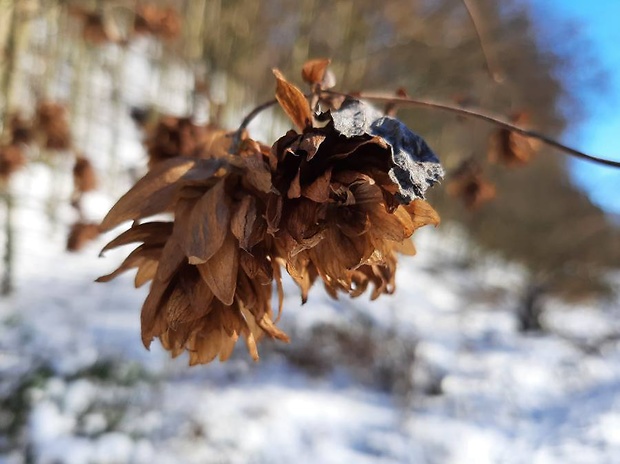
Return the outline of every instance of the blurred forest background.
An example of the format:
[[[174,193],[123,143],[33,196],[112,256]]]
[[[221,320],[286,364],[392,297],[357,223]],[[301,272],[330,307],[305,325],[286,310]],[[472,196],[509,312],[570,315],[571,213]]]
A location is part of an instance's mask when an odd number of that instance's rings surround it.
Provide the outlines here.
[[[276,67],[301,88],[300,67],[310,58],[330,57],[338,89],[347,92],[379,90],[392,93],[404,88],[409,95],[492,112],[555,138],[576,126],[584,115],[575,94],[604,84],[605,77],[590,53],[587,42],[561,24],[548,24],[547,35],[571,34],[571,39],[554,51],[541,47],[527,0],[468,0],[470,11],[461,0],[392,0],[386,3],[363,0],[178,0],[174,1],[92,0],[0,0],[0,186],[2,198],[2,290],[5,296],[21,286],[14,271],[20,255],[33,247],[15,220],[17,210],[30,203],[18,177],[23,172],[46,171],[42,201],[36,205],[51,233],[67,234],[67,248],[76,252],[98,237],[97,225],[112,203],[147,170],[149,156],[172,156],[190,149],[205,126],[234,130],[256,105],[273,98],[275,84],[271,69]],[[550,295],[574,302],[592,301],[613,296],[608,273],[620,264],[620,232],[618,221],[599,209],[570,181],[565,156],[540,144],[530,163],[513,169],[488,162],[489,144],[495,129],[485,123],[427,109],[399,108],[398,116],[413,130],[424,137],[440,158],[448,174],[443,186],[434,189],[429,200],[441,214],[444,227],[460,227],[466,232],[456,265],[466,271],[491,253],[525,266],[526,283],[519,290],[518,322],[522,330],[541,329],[542,300]],[[496,196],[473,209],[445,188],[465,166],[474,166],[481,184],[495,190]],[[251,136],[269,144],[288,129],[285,117],[275,108],[262,113],[249,127]],[[321,340],[358,346],[347,334],[323,332]],[[324,361],[296,359],[296,363],[319,365]],[[303,350],[291,350],[290,357],[304,357]]]
[[[345,91],[406,89],[407,94],[492,111],[509,119],[520,113],[529,126],[556,138],[584,116],[572,93],[599,84],[603,78],[589,56],[586,43],[576,38],[562,48],[562,55],[541,49],[524,1],[476,1],[471,9],[477,26],[461,1],[392,1],[379,8],[371,2],[305,0],[301,2],[187,1],[145,3],[122,1],[4,1],[2,7],[0,45],[2,49],[3,133],[2,163],[18,163],[17,150],[29,161],[49,163],[51,169],[60,170],[60,157],[75,156],[89,159],[109,181],[131,172],[135,177],[143,167],[119,162],[122,126],[133,124],[127,116],[139,116],[154,140],[157,118],[165,116],[192,118],[193,123],[218,125],[232,130],[254,105],[272,97],[274,85],[270,69],[276,67],[299,82],[299,69],[308,58],[329,57],[340,89]],[[532,272],[532,288],[579,298],[605,288],[599,278],[601,270],[620,262],[618,228],[569,181],[564,158],[541,146],[535,161],[516,171],[486,165],[483,176],[498,186],[496,199],[472,212],[439,188],[432,199],[446,221],[459,221],[480,246],[525,263]],[[485,167],[492,126],[425,109],[406,109],[399,116],[426,139],[442,159],[450,177],[468,160]],[[21,141],[11,138],[11,121],[42,131],[41,113],[47,103],[53,120],[63,113],[68,126],[59,146],[48,140],[17,149]],[[282,116],[271,112],[260,121],[259,135],[272,142],[281,126],[271,121]],[[99,149],[94,133],[109,131],[107,153]],[[142,69],[136,69],[135,54],[143,57]],[[107,180],[100,188],[113,188]],[[50,195],[59,195],[56,185]]]

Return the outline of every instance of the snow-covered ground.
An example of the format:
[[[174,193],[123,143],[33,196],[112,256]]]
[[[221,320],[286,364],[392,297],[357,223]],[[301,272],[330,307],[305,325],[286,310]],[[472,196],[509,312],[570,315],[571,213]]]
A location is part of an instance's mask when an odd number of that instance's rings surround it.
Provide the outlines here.
[[[261,362],[253,363],[241,345],[230,362],[189,368],[184,357],[173,360],[155,343],[150,353],[142,348],[139,335],[139,310],[146,291],[133,289],[130,275],[105,285],[92,280],[114,268],[123,252],[96,258],[105,238],[78,254],[63,253],[64,227],[53,230],[39,219],[43,198],[33,193],[18,207],[18,274],[16,294],[0,302],[0,463],[406,463],[620,463],[620,304],[599,302],[577,308],[550,301],[544,318],[550,333],[539,335],[520,334],[515,313],[525,280],[522,269],[499,260],[479,255],[472,264],[464,238],[451,226],[417,232],[418,256],[401,261],[396,294],[371,303],[367,297],[331,301],[319,287],[312,291],[308,304],[300,307],[297,289],[287,281],[285,309],[281,324],[293,337],[290,345],[261,344]],[[21,189],[46,176],[32,167],[15,181]]]
[[[521,268],[491,257],[470,254],[468,241],[451,225],[416,233],[417,257],[401,260],[396,294],[371,302],[367,298],[330,300],[319,286],[312,291],[307,305],[300,306],[298,291],[289,280],[281,325],[293,338],[288,346],[262,341],[260,363],[252,362],[242,345],[227,363],[188,368],[185,356],[172,361],[156,342],[148,353],[140,342],[139,311],[147,289],[134,290],[130,274],[104,285],[92,281],[115,268],[125,250],[96,258],[107,236],[77,255],[63,252],[67,226],[74,218],[70,207],[58,207],[56,227],[44,217],[50,191],[65,201],[72,188],[69,174],[52,179],[46,167],[31,165],[13,179],[17,200],[17,287],[14,295],[0,301],[0,464],[205,463],[524,463],[620,463],[620,295],[612,302],[594,302],[575,307],[549,300],[544,316],[548,333],[525,335],[518,331],[517,312],[527,279]],[[114,159],[117,170],[144,164],[136,131],[126,115],[121,120],[105,102],[114,87],[108,77],[95,91],[98,119],[76,141],[104,172],[114,147],[109,140],[120,137],[122,150]],[[91,194],[85,204],[90,219],[99,220],[114,198]],[[138,94],[149,89],[132,78],[124,99],[135,104],[150,98]],[[141,76],[139,52],[128,71]],[[61,171],[69,173],[71,161],[59,161]],[[91,115],[83,114],[75,119],[84,126]],[[124,179],[115,179],[118,195]],[[620,273],[613,278],[620,289]]]

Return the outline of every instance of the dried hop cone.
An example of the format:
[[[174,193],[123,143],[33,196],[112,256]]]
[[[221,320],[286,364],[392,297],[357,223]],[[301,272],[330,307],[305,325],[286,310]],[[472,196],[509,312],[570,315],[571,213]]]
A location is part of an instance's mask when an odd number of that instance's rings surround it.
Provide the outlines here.
[[[501,164],[507,167],[512,168],[520,167],[528,164],[539,148],[539,142],[533,139],[524,136],[510,130],[504,128],[500,128],[491,135],[488,158],[491,163]],[[520,126],[527,126],[529,122],[529,115],[525,112],[518,112],[512,116],[512,122]]]
[[[172,40],[178,37],[181,31],[181,19],[177,11],[171,7],[166,8],[153,4],[144,4],[137,8],[134,25],[134,30],[136,34],[151,34],[163,40]]]
[[[485,178],[482,167],[473,160],[467,160],[460,165],[454,173],[449,182],[447,188],[448,193],[454,197],[461,198],[467,210],[474,211],[484,204],[494,199],[496,195],[496,189],[494,185]]]
[[[20,145],[14,144],[4,146],[0,147],[0,180],[4,181],[8,180],[11,176],[13,174],[25,165],[27,160]]]
[[[79,194],[94,191],[97,187],[97,178],[95,170],[93,167],[91,162],[85,156],[77,156],[73,169],[74,191]]]
[[[152,281],[142,312],[142,338],[147,348],[155,336],[175,356],[187,350],[190,364],[209,362],[219,355],[220,360],[228,359],[239,337],[243,337],[253,358],[258,359],[257,340],[264,335],[285,341],[289,338],[274,325],[271,298],[273,284],[277,287],[281,312],[283,297],[280,266],[284,266],[301,288],[304,301],[312,283],[320,277],[333,297],[339,290],[355,296],[374,284],[373,297],[393,291],[397,252],[414,253],[409,237],[422,225],[439,223],[437,214],[423,199],[425,191],[443,176],[438,160],[423,141],[396,119],[382,116],[360,102],[350,98],[337,111],[313,115],[302,92],[278,74],[277,100],[301,132],[290,131],[270,148],[237,133],[232,138],[217,130],[207,129],[189,156],[177,156],[157,163],[110,211],[101,225],[103,232],[131,219],[134,225],[107,245],[103,251],[133,242],[141,243],[114,272],[98,280],[106,282],[128,269],[137,268],[135,286]],[[160,213],[173,213],[174,221],[139,222]]]
[[[202,158],[178,157],[159,163],[114,206],[102,223],[102,229],[107,230],[127,220],[135,221],[133,227],[108,244],[103,251],[132,242],[143,242],[128,257],[115,272],[99,279],[104,282],[131,268],[138,268],[135,281],[136,287],[152,280],[150,291],[142,309],[142,339],[147,348],[155,336],[175,356],[188,350],[190,364],[211,362],[217,355],[223,361],[229,357],[239,336],[243,337],[253,358],[258,359],[256,341],[265,334],[275,339],[288,340],[287,336],[273,325],[271,299],[273,280],[281,287],[279,266],[270,253],[269,240],[266,236],[265,201],[271,186],[269,169],[266,160],[270,149],[246,138],[238,156],[230,156],[224,149],[201,152]],[[174,222],[136,222],[142,219],[163,212],[174,212]]]
[[[11,139],[11,144],[29,144],[32,140],[33,136],[32,127],[29,121],[25,119],[19,114],[15,114],[11,115],[9,124]]]
[[[66,249],[73,252],[81,250],[87,243],[98,237],[100,232],[98,224],[79,222],[73,224],[69,232]]]
[[[193,156],[197,153],[197,149],[201,138],[204,134],[204,128],[193,124],[190,118],[180,118],[169,116],[163,116],[149,132],[146,142],[145,142],[149,159],[149,168],[164,160],[179,156]]]
[[[70,130],[67,119],[66,108],[62,105],[57,103],[44,101],[38,104],[36,111],[36,129],[43,135],[45,148],[52,150],[67,150],[71,144],[71,139]]]
[[[414,253],[414,248],[409,239],[416,229],[427,224],[438,224],[439,217],[429,204],[423,200],[425,191],[442,177],[443,172],[436,157],[423,140],[396,119],[381,115],[371,107],[357,100],[348,99],[335,111],[312,115],[302,93],[277,74],[279,81],[279,99],[282,106],[302,132],[291,131],[274,144],[275,163],[271,166],[274,190],[269,197],[267,215],[269,231],[275,236],[279,254],[285,258],[288,271],[300,286],[304,300],[313,281],[320,276],[332,297],[340,290],[354,296],[364,292],[370,283],[374,284],[373,298],[394,291],[395,252]]]

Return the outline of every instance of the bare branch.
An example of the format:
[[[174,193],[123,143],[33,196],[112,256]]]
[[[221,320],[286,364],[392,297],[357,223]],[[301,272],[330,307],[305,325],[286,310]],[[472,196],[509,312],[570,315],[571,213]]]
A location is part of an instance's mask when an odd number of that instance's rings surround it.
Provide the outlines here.
[[[324,90],[323,94],[342,96],[378,102],[412,106],[417,106],[449,112],[463,116],[485,121],[496,126],[512,131],[526,137],[536,139],[569,155],[595,163],[620,169],[620,161],[616,161],[592,156],[561,143],[541,133],[523,128],[501,119],[500,117],[479,111],[427,100],[423,100],[377,93],[359,93],[354,96],[344,93],[334,91]],[[235,153],[239,144],[241,133],[260,112],[276,104],[277,100],[273,99],[263,103],[250,112],[244,119],[234,135],[231,152]]]
[[[354,98],[385,103],[396,103],[411,106],[416,106],[445,111],[468,117],[485,121],[499,127],[504,128],[529,138],[537,139],[546,144],[572,156],[599,164],[611,167],[620,168],[620,161],[610,160],[596,157],[585,153],[565,145],[545,135],[535,131],[522,128],[493,115],[479,111],[427,100],[421,100],[376,93],[357,93]],[[332,95],[349,96],[343,93],[328,91],[323,91]]]
[[[489,53],[486,45],[486,41],[482,33],[482,23],[479,12],[476,5],[470,0],[461,0],[471,20],[479,42],[481,50],[483,54],[488,73],[495,82],[500,83],[504,81],[504,76],[496,62],[495,58],[496,57]]]

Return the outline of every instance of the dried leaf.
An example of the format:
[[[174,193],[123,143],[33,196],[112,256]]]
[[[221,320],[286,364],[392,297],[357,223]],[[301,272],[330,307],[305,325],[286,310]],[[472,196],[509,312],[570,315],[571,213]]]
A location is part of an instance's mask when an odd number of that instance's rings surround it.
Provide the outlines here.
[[[102,276],[96,279],[96,282],[109,282],[122,273],[130,269],[141,266],[146,260],[159,260],[161,253],[161,248],[146,247],[145,245],[140,245],[128,255],[118,268],[110,274]]]
[[[408,238],[395,245],[393,250],[406,256],[414,256],[416,253],[416,249],[412,239]]]
[[[237,242],[232,234],[227,234],[225,240],[220,248],[207,262],[196,265],[203,279],[209,286],[216,297],[225,305],[231,305],[233,302],[236,288],[237,274],[239,262],[239,250]]]
[[[151,246],[164,245],[166,241],[172,233],[173,226],[173,222],[166,222],[154,221],[135,225],[111,241],[102,249],[100,255],[109,250],[128,244],[138,242],[147,242]]]
[[[389,175],[393,182],[399,186],[399,190],[396,196],[401,203],[407,204],[418,198],[423,199],[426,190],[440,180],[444,173],[438,159],[422,138],[410,130],[399,120],[388,117],[383,117],[371,123],[371,134],[383,138],[391,147],[394,166],[389,170]]]
[[[414,229],[415,230],[425,225],[430,224],[436,226],[440,225],[440,216],[427,201],[418,199],[405,207],[413,219]]]
[[[293,179],[290,184],[290,186],[287,193],[287,197],[290,199],[298,198],[301,196],[301,192],[300,177],[301,174],[299,168],[296,175]]]
[[[303,93],[296,87],[288,82],[284,77],[279,70],[275,69],[273,71],[277,81],[276,94],[276,98],[282,108],[296,126],[301,130],[310,125],[312,120],[312,114],[307,100]]]
[[[241,201],[231,219],[231,230],[233,234],[239,242],[239,246],[244,250],[248,250],[250,246],[250,238],[252,234],[255,222],[257,218],[256,201],[255,197],[247,195]]]
[[[447,190],[450,195],[461,198],[468,210],[472,211],[494,198],[496,194],[495,186],[485,178],[482,167],[472,160],[468,160],[462,163],[451,178],[447,186]]]
[[[502,128],[497,130],[492,137],[488,156],[490,163],[498,163],[512,168],[522,166],[528,163],[534,154],[535,151],[529,139],[519,134],[513,132],[507,129]]]
[[[225,182],[221,180],[204,194],[195,205],[191,212],[188,225],[186,230],[188,235],[183,240],[185,252],[190,264],[196,264],[203,263],[212,257],[223,244],[229,225],[230,211],[225,196]]]
[[[330,190],[332,169],[331,167],[323,172],[323,174],[310,184],[302,188],[302,195],[318,203],[323,203],[329,200],[331,189]]]
[[[100,226],[102,231],[107,231],[128,220],[135,220],[166,211],[171,207],[174,197],[174,193],[178,186],[177,181],[193,167],[196,161],[192,159],[177,157],[160,163],[156,166],[137,182],[134,187],[121,197],[104,218]]]
[[[317,84],[321,84],[325,77],[327,69],[332,60],[329,59],[315,59],[307,61],[303,66],[302,71],[302,77],[305,82],[311,85]]]
[[[158,266],[158,260],[151,260],[145,259],[143,263],[139,265],[139,267],[134,280],[134,286],[137,288],[154,279],[156,275]]]

